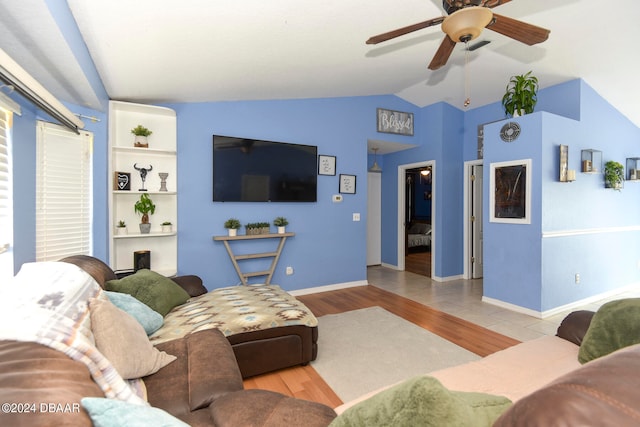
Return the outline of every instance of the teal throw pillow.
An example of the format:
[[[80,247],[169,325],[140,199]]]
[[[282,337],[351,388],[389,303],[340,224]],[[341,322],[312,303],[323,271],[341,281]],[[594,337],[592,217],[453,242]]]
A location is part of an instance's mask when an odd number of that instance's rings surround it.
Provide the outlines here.
[[[329,427],[382,426],[407,426],[448,427],[471,426],[478,427],[491,426],[499,416],[511,406],[511,401],[505,397],[481,393],[450,391],[441,384],[437,379],[427,376],[421,376],[409,380],[383,391],[360,403],[348,409],[332,421]]]
[[[114,399],[89,397],[81,398],[81,404],[88,413],[90,417],[94,427],[145,427],[152,426],[175,427],[188,427],[188,425],[161,409],[149,406],[134,404]]]
[[[585,363],[611,353],[619,349],[640,343],[640,297],[610,301],[602,306],[594,315],[580,346],[578,357],[580,363]]]
[[[128,294],[109,291],[105,291],[109,299],[115,306],[131,315],[134,318],[142,325],[147,335],[150,335],[159,329],[163,324],[163,316],[135,298]]]
[[[163,317],[176,306],[183,304],[190,298],[189,294],[175,282],[170,279],[155,272],[145,269],[141,269],[132,275],[116,280],[107,281],[105,285],[105,290],[125,293],[131,295],[148,306],[153,310],[161,314]]]

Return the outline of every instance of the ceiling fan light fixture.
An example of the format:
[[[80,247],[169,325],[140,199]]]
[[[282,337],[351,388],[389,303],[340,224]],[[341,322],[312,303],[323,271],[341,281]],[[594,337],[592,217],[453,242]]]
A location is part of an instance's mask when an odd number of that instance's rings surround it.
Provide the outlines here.
[[[464,8],[457,11],[446,17],[442,24],[442,29],[449,37],[453,42],[468,42],[478,37],[482,31],[493,19],[493,13],[489,8],[485,7],[474,6]]]

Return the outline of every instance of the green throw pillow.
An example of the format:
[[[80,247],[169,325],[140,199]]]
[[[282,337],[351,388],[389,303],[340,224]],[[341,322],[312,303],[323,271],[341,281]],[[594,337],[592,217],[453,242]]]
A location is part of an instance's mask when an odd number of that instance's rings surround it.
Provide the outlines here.
[[[188,427],[188,425],[161,409],[144,405],[139,405],[113,399],[86,397],[81,399],[81,406],[88,412],[94,427],[123,427],[121,426],[134,427],[160,426],[167,427]]]
[[[109,299],[115,306],[131,315],[134,318],[142,325],[147,335],[151,335],[163,325],[163,316],[158,313],[142,302],[128,294],[119,292],[105,291]]]
[[[611,353],[622,348],[640,343],[640,298],[631,298],[612,301],[605,304],[597,311],[593,318],[580,346],[578,357],[580,363],[585,363]]]
[[[360,403],[350,408],[333,420],[329,427],[382,426],[420,426],[449,427],[472,426],[476,427],[491,426],[498,417],[512,405],[511,401],[505,397],[479,393],[450,391],[441,384],[437,379],[427,376],[420,376],[402,383],[383,391]]]
[[[159,313],[164,317],[174,307],[185,303],[190,297],[186,291],[170,279],[152,271],[145,269],[141,269],[132,275],[116,280],[107,281],[105,285],[106,290],[124,293],[131,295],[148,306],[153,310]]]

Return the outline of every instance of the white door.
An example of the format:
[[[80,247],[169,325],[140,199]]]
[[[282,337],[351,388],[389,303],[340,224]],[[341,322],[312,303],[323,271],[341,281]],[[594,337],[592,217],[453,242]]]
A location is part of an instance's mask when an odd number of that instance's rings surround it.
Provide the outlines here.
[[[481,278],[483,275],[483,254],[482,250],[483,244],[483,223],[482,212],[483,206],[482,202],[483,174],[483,165],[472,165],[470,176],[471,181],[470,190],[470,197],[471,215],[469,219],[470,223],[469,227],[471,239],[470,246],[471,274],[471,278]]]
[[[367,266],[376,265],[381,265],[381,173],[368,173],[368,195],[367,199],[368,203],[367,218]]]

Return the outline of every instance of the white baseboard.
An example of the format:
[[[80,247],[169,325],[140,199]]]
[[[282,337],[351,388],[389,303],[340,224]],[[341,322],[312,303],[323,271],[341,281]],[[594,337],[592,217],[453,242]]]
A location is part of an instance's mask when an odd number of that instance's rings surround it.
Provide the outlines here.
[[[625,287],[619,288],[592,296],[541,312],[523,307],[513,304],[507,303],[503,301],[483,296],[481,301],[494,305],[541,319],[547,318],[563,312],[572,310],[622,293],[633,291],[640,289],[640,284],[634,284]]]
[[[330,291],[349,288],[353,287],[364,286],[368,286],[369,284],[367,280],[363,280],[359,281],[356,281],[316,287],[302,289],[290,291],[288,293],[294,296],[297,296],[311,294]]]
[[[398,271],[403,271],[396,265],[394,265],[385,263],[381,263],[381,266],[387,268],[392,269]]]
[[[432,275],[431,279],[438,282],[447,282],[451,281],[464,279],[464,275],[449,276],[445,277],[434,276]]]

